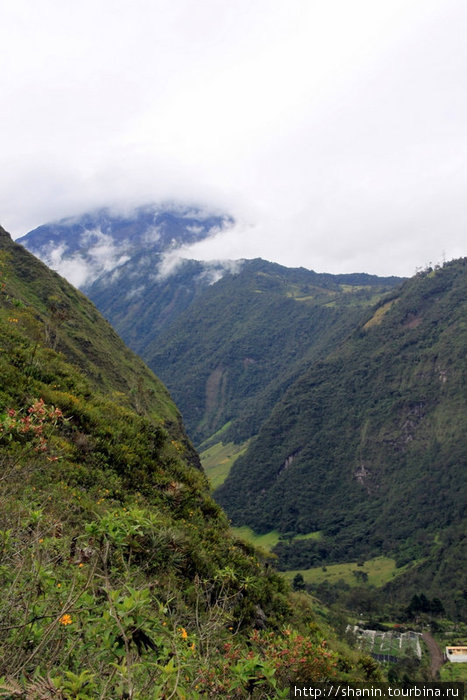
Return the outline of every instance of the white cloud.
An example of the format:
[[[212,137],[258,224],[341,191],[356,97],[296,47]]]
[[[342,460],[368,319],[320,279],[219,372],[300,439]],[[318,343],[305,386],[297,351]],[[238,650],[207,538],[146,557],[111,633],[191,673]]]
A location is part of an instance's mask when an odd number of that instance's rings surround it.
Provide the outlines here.
[[[141,297],[145,290],[145,286],[144,284],[136,287],[132,289],[126,294],[125,298],[130,301],[139,297]]]
[[[77,287],[81,287],[94,280],[94,269],[84,257],[78,254],[68,257],[55,256],[55,258],[49,261],[45,257],[45,262],[53,269],[68,280],[72,284]]]
[[[161,236],[159,229],[155,226],[148,229],[142,237],[142,242],[146,244],[152,244],[157,242],[160,240]]]
[[[332,271],[363,269],[370,272],[410,274],[428,259],[466,254],[466,135],[467,9],[463,0],[288,0],[239,0],[235,3],[183,0],[84,0],[77,5],[50,0],[34,4],[27,0],[4,0],[1,11],[0,88],[6,109],[0,113],[0,222],[17,236],[43,222],[105,204],[127,206],[163,198],[215,206],[232,213],[238,223],[229,234],[198,248],[206,256],[231,258],[258,255],[284,263]]]
[[[131,248],[129,242],[120,242],[116,245],[111,236],[103,233],[98,229],[86,230],[81,234],[80,241],[87,248],[85,253],[76,252],[70,255],[68,246],[64,243],[57,246],[51,241],[41,252],[41,257],[48,266],[55,270],[77,287],[82,287],[91,283],[102,274],[117,269],[131,258],[126,252]]]
[[[160,262],[157,268],[157,272],[152,274],[151,278],[158,282],[162,281],[175,273],[186,260],[182,253],[180,248],[171,250],[163,254]]]

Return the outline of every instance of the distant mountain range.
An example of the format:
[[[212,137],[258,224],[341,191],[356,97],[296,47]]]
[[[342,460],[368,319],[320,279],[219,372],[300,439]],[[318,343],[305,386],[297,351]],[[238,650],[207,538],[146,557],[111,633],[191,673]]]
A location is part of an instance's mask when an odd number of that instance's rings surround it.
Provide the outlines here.
[[[182,246],[191,244],[213,235],[232,223],[231,217],[204,211],[200,208],[174,204],[149,204],[124,212],[108,208],[101,209],[41,226],[31,231],[17,241],[79,288],[86,289],[103,274],[110,273],[119,268],[136,254],[146,251],[155,254],[166,254]],[[150,271],[155,275],[158,271],[157,267]]]

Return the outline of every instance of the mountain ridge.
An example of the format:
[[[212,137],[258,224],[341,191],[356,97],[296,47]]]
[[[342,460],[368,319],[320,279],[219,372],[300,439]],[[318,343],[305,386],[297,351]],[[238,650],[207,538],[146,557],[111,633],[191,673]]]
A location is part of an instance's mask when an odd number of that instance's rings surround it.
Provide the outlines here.
[[[280,544],[276,550],[284,567],[300,568],[385,554],[395,554],[401,563],[429,555],[435,534],[465,520],[465,466],[467,459],[465,386],[467,377],[466,348],[467,258],[419,273],[370,311],[346,341],[302,374],[289,388],[246,451],[235,463],[223,485],[216,490],[216,499],[224,506],[235,525],[249,525],[257,532],[307,533],[320,530],[322,539]]]

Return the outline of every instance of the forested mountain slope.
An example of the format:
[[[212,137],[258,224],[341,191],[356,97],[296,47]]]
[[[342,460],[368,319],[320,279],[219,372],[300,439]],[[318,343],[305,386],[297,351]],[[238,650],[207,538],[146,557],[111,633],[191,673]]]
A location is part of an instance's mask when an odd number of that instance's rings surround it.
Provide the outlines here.
[[[271,569],[264,569],[251,548],[232,537],[226,517],[212,499],[195,454],[184,433],[179,414],[163,386],[123,344],[92,304],[80,293],[18,245],[0,227],[0,590],[0,692],[7,697],[154,698],[171,697],[276,697],[287,692],[291,680],[379,677],[375,662],[340,646],[335,652],[331,630],[316,617],[309,598],[289,595],[287,587]]]
[[[136,352],[145,358],[148,346],[157,345],[158,340],[193,302],[195,298],[224,274],[226,270],[226,263],[205,263],[192,260],[176,261],[174,268],[165,273],[164,254],[150,250],[144,249],[137,252],[116,271],[104,274],[85,290],[89,297],[109,320],[122,338]],[[235,263],[233,267],[239,267],[241,263]]]
[[[279,402],[244,456],[237,460],[224,484],[216,491],[216,497],[236,524],[249,524],[257,533],[277,529],[283,533],[308,533],[319,530],[321,537],[278,546],[283,564],[293,569],[385,553],[397,554],[401,563],[433,554],[432,545],[445,543],[440,533],[455,530],[458,544],[459,524],[465,526],[467,443],[467,258],[416,275],[381,303],[337,350],[302,374]],[[456,580],[456,590],[463,584]]]
[[[259,259],[243,262],[238,270],[226,271],[220,280],[201,291],[187,308],[158,336],[140,351],[146,362],[163,379],[181,410],[190,435],[197,445],[224,427],[222,440],[241,443],[256,433],[274,405],[282,396],[286,388],[307,364],[326,354],[351,331],[367,307],[400,282],[399,278],[380,278],[368,275],[326,275],[303,269],[291,269]]]

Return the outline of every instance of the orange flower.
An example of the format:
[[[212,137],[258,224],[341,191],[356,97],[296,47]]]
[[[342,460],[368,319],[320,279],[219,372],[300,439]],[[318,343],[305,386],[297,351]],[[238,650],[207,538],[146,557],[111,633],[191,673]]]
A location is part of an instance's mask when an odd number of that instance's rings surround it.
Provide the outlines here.
[[[72,619],[70,615],[68,614],[64,614],[59,620],[60,623],[65,626],[72,624]]]
[[[183,628],[180,628],[181,635],[182,639],[187,639],[188,637],[188,635],[186,629],[182,627]]]

